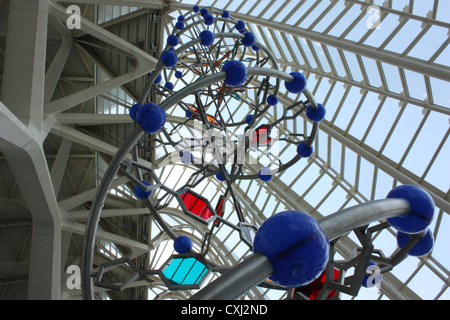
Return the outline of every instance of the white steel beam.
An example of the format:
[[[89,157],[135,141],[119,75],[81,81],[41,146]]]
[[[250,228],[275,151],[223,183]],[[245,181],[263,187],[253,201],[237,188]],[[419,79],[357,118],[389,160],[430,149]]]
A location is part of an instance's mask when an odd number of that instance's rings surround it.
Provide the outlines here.
[[[379,61],[410,70],[443,80],[448,81],[450,78],[450,68],[427,63],[418,59],[407,57],[391,52],[384,50],[376,50],[372,47],[360,44],[344,39],[327,35],[311,30],[298,27],[292,26],[262,18],[230,11],[230,15],[236,19],[240,19],[261,26],[290,34],[309,40],[330,46]],[[193,6],[177,3],[172,3],[170,8],[189,10]]]
[[[124,53],[133,57],[137,60],[135,69],[128,73],[119,76],[104,82],[51,102],[45,105],[45,117],[67,110],[81,103],[97,96],[111,89],[118,87],[150,72],[156,67],[157,59],[119,37],[98,26],[85,18],[81,17],[81,23],[80,21],[81,30],[115,47]],[[49,1],[49,14],[62,21],[66,21],[69,17],[66,12],[66,9],[53,1]]]

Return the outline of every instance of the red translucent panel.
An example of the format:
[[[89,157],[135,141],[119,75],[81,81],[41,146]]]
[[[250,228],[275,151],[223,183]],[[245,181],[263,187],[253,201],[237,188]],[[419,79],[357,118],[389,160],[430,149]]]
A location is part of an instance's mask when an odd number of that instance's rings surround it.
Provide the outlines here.
[[[224,205],[224,196],[220,196],[220,197],[215,209],[218,216],[222,216],[223,215]],[[216,225],[218,225],[220,220],[216,219],[215,222]]]
[[[209,208],[208,207],[206,202],[202,199],[198,197],[194,194],[187,192],[183,194],[182,193],[181,197],[187,209],[194,214],[198,216],[204,220],[208,220],[209,218],[213,216],[213,214]]]
[[[325,283],[326,279],[325,270],[317,279],[307,285],[300,287],[295,289],[295,292],[299,292],[303,294],[311,300],[316,300],[319,294]],[[334,269],[334,281],[337,281],[339,276],[339,271],[336,269]],[[332,289],[327,298],[328,300],[336,295],[336,291]]]
[[[267,145],[271,142],[271,138],[269,136],[270,131],[270,127],[268,126],[261,126],[254,131],[252,138],[252,142],[253,144],[262,145]]]

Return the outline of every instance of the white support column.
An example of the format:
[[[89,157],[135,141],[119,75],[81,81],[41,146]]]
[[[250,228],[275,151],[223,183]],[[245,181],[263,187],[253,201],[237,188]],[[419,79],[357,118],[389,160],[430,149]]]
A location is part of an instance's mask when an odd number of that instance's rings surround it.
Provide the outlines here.
[[[11,0],[10,3],[4,65],[2,90],[1,91],[1,101],[10,108],[13,112],[25,125],[34,127],[39,131],[41,130],[43,115],[43,104],[47,34],[48,0]]]
[[[33,228],[31,246],[30,269],[28,285],[28,299],[60,299],[60,268],[61,220],[45,155],[42,146],[43,137],[25,126],[4,104],[0,102],[0,150],[5,157],[33,218]]]
[[[57,196],[59,191],[60,187],[64,174],[68,158],[69,158],[70,152],[72,146],[72,142],[64,138],[60,146],[54,162],[51,169],[51,176],[53,187],[55,192],[55,196]]]

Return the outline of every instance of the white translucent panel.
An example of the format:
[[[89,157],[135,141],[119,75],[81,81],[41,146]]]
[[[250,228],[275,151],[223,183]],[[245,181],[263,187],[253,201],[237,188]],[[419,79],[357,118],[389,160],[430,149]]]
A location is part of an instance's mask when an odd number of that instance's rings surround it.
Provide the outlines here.
[[[345,6],[344,2],[340,1],[336,1],[338,2],[335,2],[333,8],[329,10],[325,16],[319,21],[313,29],[313,30],[321,33],[325,31],[330,25],[339,15],[345,7]]]
[[[372,126],[370,127],[370,131],[365,141],[365,143],[374,149],[379,150],[391,128],[400,110],[397,101],[393,99],[387,98],[381,109],[377,115],[376,119]]]
[[[330,31],[328,34],[336,37],[340,37],[345,30],[351,25],[354,20],[354,18],[358,16],[360,14],[361,10],[361,9],[360,5],[354,4],[353,4],[346,14],[340,19]]]
[[[430,77],[430,82],[432,87],[433,97],[434,103],[445,107],[448,108],[450,107],[450,82]]]
[[[382,68],[384,72],[385,77],[387,84],[388,90],[394,92],[399,93],[403,92],[403,88],[400,76],[398,67],[395,66],[390,64],[384,63],[382,63]]]
[[[430,28],[408,54],[408,56],[428,61],[441,46],[448,39],[448,35],[449,29],[438,26],[431,26]]]
[[[415,141],[404,163],[404,167],[420,176],[424,171],[432,158],[442,139],[447,132],[449,126],[448,122],[448,118],[441,117],[438,113],[431,112]]]
[[[399,23],[398,19],[398,15],[388,14],[388,16],[381,21],[379,29],[373,29],[371,34],[364,42],[364,44],[377,48],[382,44]]]
[[[319,15],[330,5],[330,3],[326,1],[319,1],[318,4],[305,19],[303,19],[301,23],[300,22],[299,27],[307,29],[317,20]],[[295,1],[291,1],[294,2],[295,4]]]
[[[399,162],[401,159],[408,146],[408,141],[411,141],[419,125],[423,118],[422,109],[413,105],[407,105],[388,142],[387,143],[383,153],[385,155],[395,162]]]
[[[421,26],[421,22],[416,20],[408,20],[406,23],[387,45],[384,49],[398,53],[402,53],[410,44],[414,39],[422,30]]]

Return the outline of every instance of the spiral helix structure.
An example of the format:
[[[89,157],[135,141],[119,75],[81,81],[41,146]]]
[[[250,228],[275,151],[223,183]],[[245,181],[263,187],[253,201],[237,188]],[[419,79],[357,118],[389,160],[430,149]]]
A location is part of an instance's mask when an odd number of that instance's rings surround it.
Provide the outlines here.
[[[245,22],[231,17],[228,11],[195,7],[179,17],[155,68],[149,73],[146,86],[139,102],[130,108],[130,116],[135,122],[135,127],[109,165],[94,200],[86,229],[82,267],[84,299],[93,299],[94,286],[121,291],[132,281],[140,277],[160,277],[169,290],[198,290],[212,271],[224,275],[202,289],[192,297],[199,299],[234,299],[256,285],[287,291],[288,299],[331,299],[339,292],[356,295],[361,286],[371,286],[376,284],[366,272],[375,265],[380,274],[393,268],[414,248],[422,254],[431,250],[427,227],[431,221],[432,199],[425,208],[414,210],[410,200],[403,200],[405,191],[388,199],[327,217],[324,221],[316,221],[308,215],[293,211],[281,212],[259,226],[246,220],[246,209],[232,188],[238,180],[258,179],[265,184],[280,172],[294,168],[296,163],[314,153],[313,144],[321,121],[325,116],[325,107],[316,101],[308,87],[305,76],[299,72],[285,73],[280,69],[271,53],[246,27]],[[93,255],[98,224],[106,197],[115,176],[120,169],[134,185],[136,198],[143,201],[154,219],[174,243],[175,253],[157,271],[136,265],[128,256],[93,268]],[[251,257],[232,266],[222,265],[208,258],[212,237],[221,238],[216,232],[221,224],[233,229],[252,253]],[[195,250],[190,238],[166,222],[162,211],[178,207],[186,216],[186,220],[207,226],[199,250]],[[397,226],[402,249],[389,257],[374,249],[370,234],[391,225]],[[361,247],[356,249],[354,257],[347,261],[335,261],[333,246],[340,236],[351,231],[355,232],[361,241]],[[189,167],[192,173],[187,181],[178,181],[170,186],[163,183],[157,173],[157,167],[169,163]],[[102,278],[104,271],[126,263],[133,271],[133,275],[121,284],[106,283]],[[224,191],[215,204],[197,188],[206,179],[216,179]],[[159,158],[150,165],[140,163],[136,155],[142,150]],[[283,158],[278,151],[287,148],[296,149],[292,158]],[[298,95],[298,101],[293,104],[283,104],[285,95]],[[370,228],[366,225],[383,218],[393,219]],[[226,214],[226,202],[232,203],[233,218]],[[303,128],[299,128],[296,121],[300,116],[305,119]],[[345,277],[345,271],[355,268],[353,276]],[[406,224],[420,227],[410,229],[402,227]],[[251,269],[256,277],[248,278]],[[268,113],[277,117],[266,117]]]

